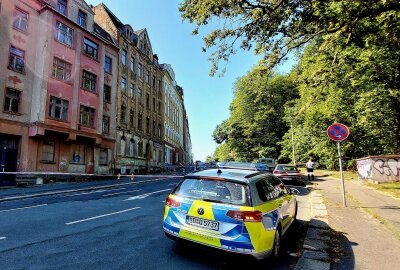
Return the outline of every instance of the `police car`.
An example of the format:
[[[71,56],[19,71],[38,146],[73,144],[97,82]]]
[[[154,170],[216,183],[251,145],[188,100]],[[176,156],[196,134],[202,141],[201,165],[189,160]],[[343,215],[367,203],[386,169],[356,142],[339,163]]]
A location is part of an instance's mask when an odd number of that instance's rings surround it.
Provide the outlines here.
[[[166,235],[175,240],[185,240],[199,244],[231,252],[251,255],[258,259],[262,259],[271,255],[275,257],[279,257],[281,239],[296,218],[297,210],[297,203],[294,194],[299,192],[295,189],[289,189],[276,177],[269,173],[242,169],[220,168],[196,172],[185,176],[184,178],[167,198],[165,208],[163,223],[163,228]]]

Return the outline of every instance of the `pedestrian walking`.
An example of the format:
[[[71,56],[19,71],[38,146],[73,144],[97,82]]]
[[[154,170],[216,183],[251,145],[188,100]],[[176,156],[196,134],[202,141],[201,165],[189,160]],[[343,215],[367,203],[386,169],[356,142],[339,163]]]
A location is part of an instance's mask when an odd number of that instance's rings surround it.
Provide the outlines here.
[[[314,181],[314,173],[313,175],[314,163],[310,158],[309,160],[306,164],[308,179],[309,182],[311,180]]]

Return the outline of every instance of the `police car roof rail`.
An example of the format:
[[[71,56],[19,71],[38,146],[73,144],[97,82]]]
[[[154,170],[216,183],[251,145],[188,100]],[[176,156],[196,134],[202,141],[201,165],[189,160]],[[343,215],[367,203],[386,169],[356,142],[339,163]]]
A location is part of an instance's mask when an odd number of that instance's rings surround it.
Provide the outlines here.
[[[262,166],[264,165],[259,163],[241,162],[221,162],[216,166],[220,169],[222,168],[239,169],[247,170],[260,171],[264,171],[267,169]]]

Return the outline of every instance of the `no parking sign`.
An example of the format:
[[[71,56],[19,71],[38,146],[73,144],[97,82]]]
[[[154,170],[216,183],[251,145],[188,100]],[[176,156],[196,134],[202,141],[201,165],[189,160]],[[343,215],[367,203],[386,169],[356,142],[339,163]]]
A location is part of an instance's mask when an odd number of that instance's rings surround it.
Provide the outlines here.
[[[327,132],[328,137],[332,140],[337,141],[342,141],[346,139],[349,135],[349,130],[347,126],[343,124],[339,123],[335,123],[328,127]]]
[[[344,182],[344,178],[342,166],[341,152],[340,149],[340,141],[344,141],[349,135],[350,133],[348,128],[346,125],[339,123],[335,123],[328,127],[327,132],[328,137],[333,141],[337,141],[338,153],[340,170],[342,186],[343,200],[343,206],[346,207],[345,188]]]

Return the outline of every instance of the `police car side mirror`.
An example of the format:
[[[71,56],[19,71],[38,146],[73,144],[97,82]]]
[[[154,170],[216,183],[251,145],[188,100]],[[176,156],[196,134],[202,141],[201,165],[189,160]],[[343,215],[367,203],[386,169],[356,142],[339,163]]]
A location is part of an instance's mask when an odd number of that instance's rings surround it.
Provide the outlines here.
[[[299,195],[300,193],[300,191],[298,189],[294,188],[290,188],[290,193],[295,195]]]

